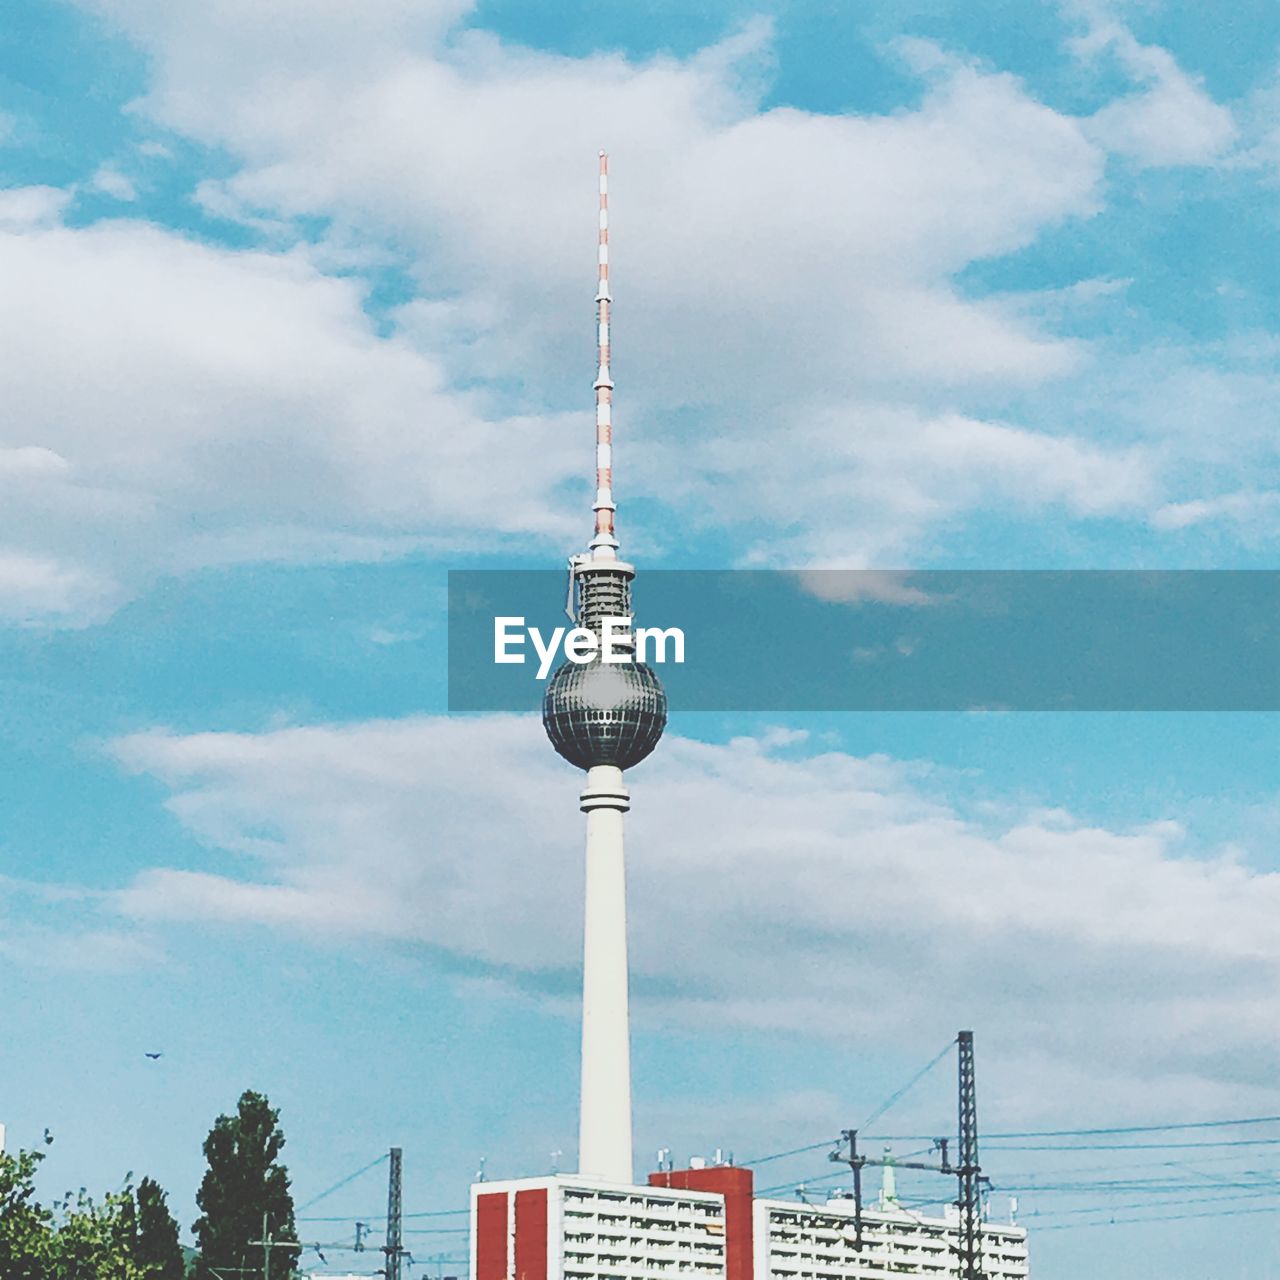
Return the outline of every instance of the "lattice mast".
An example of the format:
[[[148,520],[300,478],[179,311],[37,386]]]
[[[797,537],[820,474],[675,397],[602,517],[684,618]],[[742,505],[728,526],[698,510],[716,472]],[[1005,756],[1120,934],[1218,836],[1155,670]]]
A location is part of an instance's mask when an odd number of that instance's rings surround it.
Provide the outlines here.
[[[973,1031],[959,1031],[958,1038],[958,1163],[956,1170],[959,1181],[958,1207],[960,1216],[959,1229],[959,1273],[962,1280],[982,1280],[981,1237],[981,1172],[979,1162]]]
[[[387,1280],[401,1280],[403,1251],[402,1244],[402,1148],[394,1147],[389,1150],[388,1205],[384,1251],[386,1259],[385,1274]]]

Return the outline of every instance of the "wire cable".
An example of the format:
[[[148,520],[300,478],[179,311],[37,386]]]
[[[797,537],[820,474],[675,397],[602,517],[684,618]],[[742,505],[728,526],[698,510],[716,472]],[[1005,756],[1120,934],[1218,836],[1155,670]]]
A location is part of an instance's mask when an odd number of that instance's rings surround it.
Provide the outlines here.
[[[382,1154],[368,1164],[362,1167],[312,1198],[298,1208],[305,1209],[317,1203],[389,1158],[386,1154]]]
[[[939,1062],[948,1055],[956,1042],[953,1038],[922,1068],[899,1089],[888,1097],[860,1126],[860,1131],[865,1130],[869,1125],[882,1116],[894,1105]]]
[[[796,1155],[810,1152],[827,1147],[835,1147],[838,1143],[839,1139],[833,1138],[824,1141],[782,1152],[772,1154],[742,1162],[741,1167],[753,1167],[773,1161]]]
[[[1280,1114],[1245,1118],[1132,1126],[1114,1126],[1074,1129],[985,1133],[981,1137],[984,1144],[997,1140],[1072,1137],[1109,1136],[1249,1126],[1268,1124],[1280,1124]],[[930,1134],[899,1134],[880,1137],[868,1140],[893,1141],[907,1141],[928,1140],[935,1136]]]

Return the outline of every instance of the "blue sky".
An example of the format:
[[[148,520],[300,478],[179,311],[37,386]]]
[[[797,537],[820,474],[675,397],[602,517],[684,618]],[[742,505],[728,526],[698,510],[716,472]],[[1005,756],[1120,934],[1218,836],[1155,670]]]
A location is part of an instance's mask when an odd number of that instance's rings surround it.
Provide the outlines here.
[[[1131,4],[616,5],[314,0],[86,0],[80,4],[12,0],[0,38],[0,641],[5,768],[0,773],[1,1118],[18,1144],[55,1132],[46,1188],[115,1186],[129,1170],[158,1177],[189,1225],[204,1132],[246,1086],[282,1106],[299,1204],[399,1142],[411,1212],[456,1208],[479,1161],[506,1176],[573,1162],[580,834],[575,785],[529,718],[445,716],[445,572],[452,567],[554,567],[585,538],[590,460],[595,149],[612,150],[620,534],[643,567],[1273,567],[1280,531],[1277,423],[1280,20],[1270,5]],[[974,1026],[988,1133],[1276,1115],[1277,726],[1272,716],[706,716],[677,710],[664,747],[634,775],[631,839],[638,1147],[759,1155],[818,1141],[869,1114],[962,1025]],[[1275,1228],[1267,1214],[1129,1224],[1208,1208],[1209,1185],[1280,1177],[1269,1147],[1013,1153],[992,1140],[989,1170],[1047,1229],[1032,1238],[1037,1276],[1197,1276],[1219,1261],[1258,1277]],[[938,1067],[883,1120],[889,1134],[950,1128],[950,1067]],[[379,1169],[315,1204],[317,1239],[338,1240],[384,1201]],[[1062,1169],[1078,1179],[1169,1177],[1187,1189],[1035,1192]],[[826,1173],[820,1154],[761,1168],[764,1186]],[[462,1235],[411,1236],[419,1256],[459,1248]]]

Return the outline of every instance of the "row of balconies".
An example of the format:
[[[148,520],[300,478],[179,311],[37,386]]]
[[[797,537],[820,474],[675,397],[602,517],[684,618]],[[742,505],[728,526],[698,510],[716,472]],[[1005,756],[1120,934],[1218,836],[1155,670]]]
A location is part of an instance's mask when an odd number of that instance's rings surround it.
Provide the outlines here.
[[[875,1267],[901,1270],[919,1267],[934,1267],[945,1270],[953,1264],[949,1256],[902,1249],[892,1250],[865,1247],[862,1252],[852,1257],[815,1251],[770,1249],[770,1265],[772,1270],[789,1269],[827,1270],[843,1272],[856,1271],[860,1268]],[[994,1254],[983,1252],[984,1267],[989,1271],[1025,1272],[1027,1265],[1026,1254]]]
[[[710,1246],[698,1246],[691,1248],[687,1246],[672,1247],[668,1244],[634,1246],[623,1248],[617,1246],[603,1245],[594,1248],[590,1247],[590,1242],[575,1242],[575,1248],[565,1248],[566,1255],[582,1259],[597,1258],[604,1262],[622,1261],[628,1258],[642,1262],[647,1258],[659,1253],[678,1259],[683,1258],[712,1261],[723,1259],[723,1249]]]
[[[608,1269],[601,1269],[579,1262],[572,1264],[566,1262],[563,1269],[566,1280],[643,1280],[656,1275],[680,1274],[702,1276],[723,1276],[723,1265],[695,1262],[683,1262],[673,1267],[644,1264],[638,1266],[611,1264]]]
[[[873,1259],[861,1258],[852,1266],[824,1266],[820,1264],[806,1265],[799,1263],[772,1262],[769,1268],[768,1276],[796,1280],[883,1280],[902,1275],[956,1276],[955,1267],[953,1261],[913,1261],[879,1262]],[[988,1280],[1017,1280],[1028,1275],[1028,1265],[1023,1261],[1015,1264],[988,1264],[983,1271]]]
[[[600,1208],[592,1204],[579,1202],[565,1205],[564,1211],[566,1216],[581,1217],[598,1217],[602,1220],[611,1221],[645,1221],[650,1220],[667,1224],[676,1222],[695,1223],[706,1221],[719,1221],[723,1218],[720,1212],[699,1212],[689,1211],[664,1213],[647,1209],[630,1213],[620,1213],[612,1209]]]
[[[719,1216],[721,1206],[715,1201],[700,1202],[677,1201],[644,1197],[619,1197],[592,1193],[584,1194],[568,1190],[564,1194],[565,1205],[582,1205],[599,1206],[601,1212],[610,1212],[633,1216],[640,1212],[665,1216],[711,1214]]]
[[[878,1255],[937,1256],[944,1255],[950,1251],[950,1246],[944,1242],[922,1241],[911,1242],[887,1241],[864,1235],[860,1252],[855,1238],[844,1239],[845,1249],[836,1249],[831,1242],[813,1242],[797,1240],[793,1237],[773,1237],[769,1243],[770,1251],[779,1255],[794,1256],[809,1254],[834,1261],[845,1260],[849,1251]],[[982,1249],[982,1257],[994,1260],[1018,1261],[1026,1258],[1026,1247],[997,1249],[987,1247]]]

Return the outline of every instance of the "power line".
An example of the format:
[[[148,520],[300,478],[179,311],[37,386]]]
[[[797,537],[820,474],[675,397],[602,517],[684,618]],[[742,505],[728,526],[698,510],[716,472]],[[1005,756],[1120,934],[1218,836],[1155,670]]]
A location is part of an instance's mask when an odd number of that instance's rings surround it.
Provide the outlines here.
[[[1280,1138],[1258,1138],[1189,1143],[1168,1142],[1127,1144],[1097,1144],[1004,1146],[996,1150],[1003,1151],[1058,1152],[1087,1151],[1163,1151],[1186,1150],[1210,1150],[1226,1148],[1268,1146],[1280,1145]]]
[[[333,1215],[321,1217],[298,1217],[295,1221],[318,1222],[374,1221],[383,1222],[387,1216],[383,1213],[369,1213],[367,1214],[355,1214]],[[463,1209],[409,1213],[401,1215],[405,1220],[454,1216],[470,1215],[470,1209]]]
[[[1095,1222],[1063,1223],[1052,1223],[1037,1228],[1038,1233],[1069,1229],[1093,1228],[1103,1226],[1186,1221],[1197,1219],[1280,1213],[1280,1205],[1235,1210],[1229,1209],[1220,1209],[1199,1213],[1121,1218]]]
[[[1018,1139],[1100,1136],[1166,1132],[1248,1126],[1280,1123],[1280,1116],[1272,1115],[1245,1118],[1130,1126],[1112,1126],[1093,1128],[1031,1131],[1013,1131],[1001,1133],[983,1133],[983,1141]],[[931,1139],[932,1134],[869,1136],[868,1140],[881,1141],[914,1141]]]
[[[858,1127],[864,1131],[869,1125],[882,1116],[894,1105],[940,1061],[949,1054],[956,1041],[954,1037],[927,1063],[908,1080],[904,1085],[891,1095]]]
[[[368,1164],[345,1177],[327,1189],[300,1206],[299,1209],[307,1209],[375,1167],[388,1158],[386,1154],[379,1156]]]
[[[847,1176],[846,1171],[840,1170],[808,1178],[796,1179],[767,1188],[763,1188],[755,1193],[759,1196],[766,1196],[774,1192],[792,1189],[802,1186],[836,1180]]]
[[[1280,1123],[1280,1116],[1259,1116],[1246,1118],[1131,1126],[1114,1126],[1073,1129],[984,1133],[984,1141],[1006,1141],[1022,1139],[1084,1137],[1173,1132],[1249,1126]],[[1280,1139],[1250,1139],[1186,1144],[1158,1143],[1123,1145],[1081,1143],[1057,1146],[999,1147],[1003,1151],[1015,1151],[1160,1150],[1211,1149],[1250,1145],[1280,1145]],[[888,1110],[949,1052],[954,1041],[950,1041],[946,1047],[878,1108],[864,1125],[869,1124]],[[838,1145],[839,1138],[832,1138],[741,1162],[742,1167],[752,1167]],[[910,1134],[868,1135],[866,1140],[876,1142],[933,1141],[936,1134]]]
[[[985,1135],[989,1138],[1039,1138],[1077,1136],[1096,1136],[1175,1131],[1247,1126],[1280,1123],[1280,1116],[1263,1116],[1237,1119],[1173,1123],[1154,1125],[1050,1131],[1031,1131]]]
[[[787,1151],[767,1155],[743,1162],[742,1167],[753,1167],[773,1161],[796,1155],[834,1146],[838,1140],[833,1138]]]
[[[1164,1209],[1190,1205],[1232,1204],[1262,1198],[1275,1193],[1271,1188],[1243,1193],[1235,1192],[1219,1195],[1200,1196],[1179,1201],[1166,1201],[1156,1205],[1140,1202],[1121,1204],[1104,1204],[1061,1209],[1023,1211],[1021,1217],[1037,1222],[1044,1217],[1053,1218],[1114,1212],[1138,1209]]]

